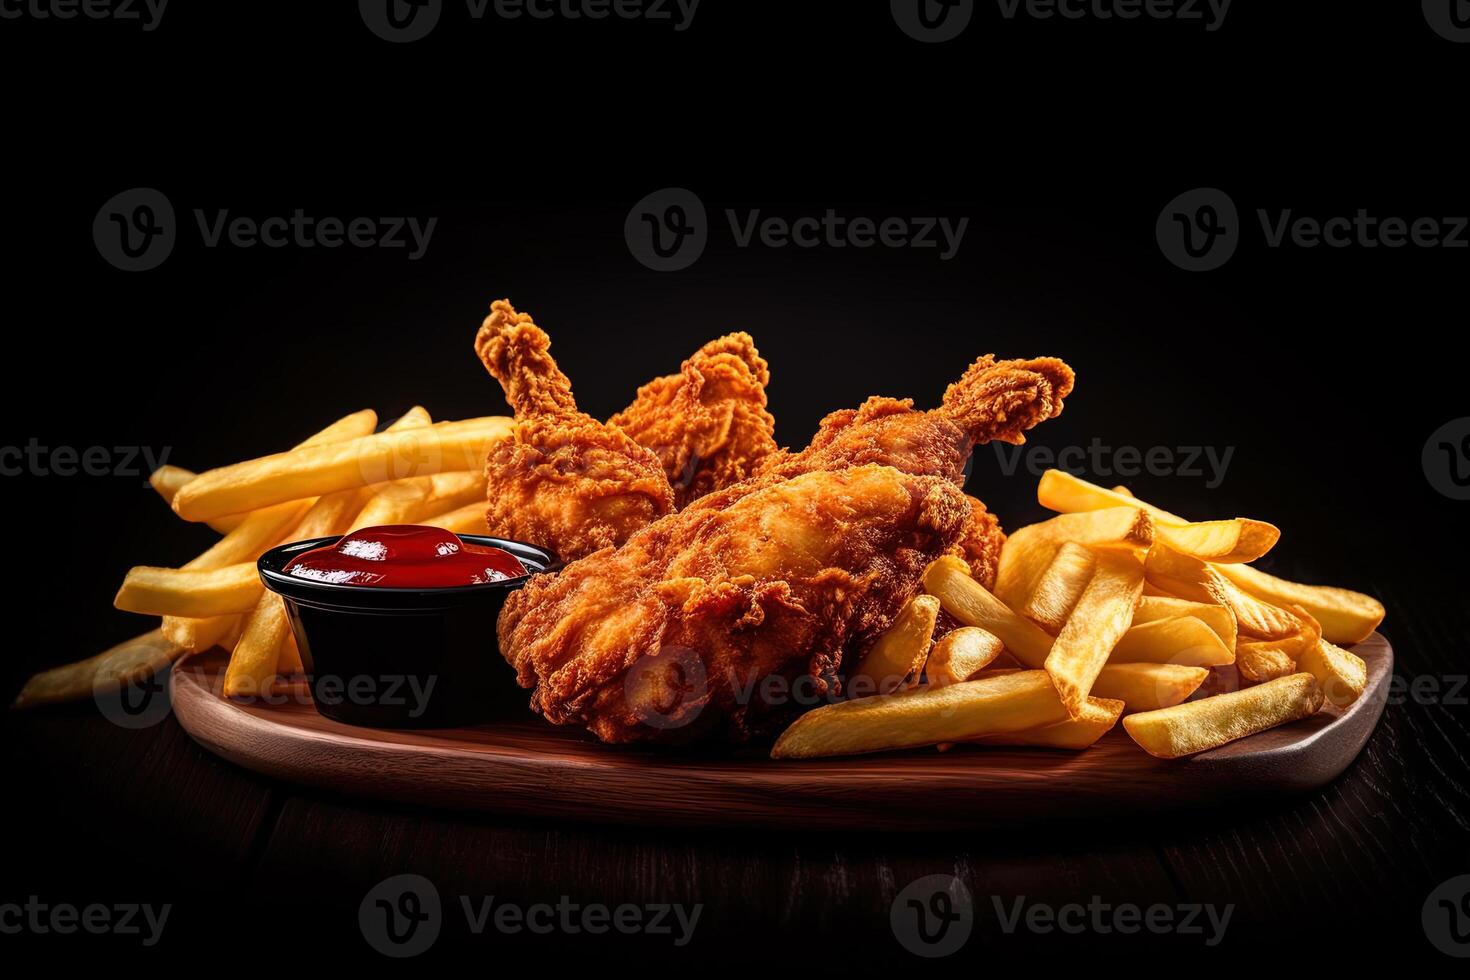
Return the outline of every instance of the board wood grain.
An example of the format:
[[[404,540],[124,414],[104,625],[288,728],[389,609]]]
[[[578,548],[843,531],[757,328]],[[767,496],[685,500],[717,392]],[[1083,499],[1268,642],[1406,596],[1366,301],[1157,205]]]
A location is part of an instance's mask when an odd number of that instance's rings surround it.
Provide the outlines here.
[[[188,659],[174,669],[170,683],[175,714],[191,736],[216,754],[261,774],[335,792],[419,805],[563,819],[659,826],[872,829],[991,827],[1188,807],[1317,789],[1335,779],[1359,753],[1384,709],[1393,663],[1392,649],[1376,634],[1353,649],[1368,662],[1369,684],[1362,698],[1345,710],[1329,707],[1318,715],[1184,760],[1156,760],[1137,747],[1120,727],[1084,753],[1025,748],[962,747],[946,753],[925,750],[836,759],[772,762],[759,752],[684,751],[604,745],[579,731],[551,726],[532,715],[474,727],[412,731],[354,728],[319,716],[304,694],[267,703],[238,703],[220,696],[224,657],[216,652]]]

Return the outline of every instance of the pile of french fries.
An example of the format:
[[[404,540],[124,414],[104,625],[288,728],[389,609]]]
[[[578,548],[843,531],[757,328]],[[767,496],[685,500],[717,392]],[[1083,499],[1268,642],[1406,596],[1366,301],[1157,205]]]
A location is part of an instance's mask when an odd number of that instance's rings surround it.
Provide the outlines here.
[[[924,593],[911,599],[847,679],[851,699],[807,712],[785,731],[772,750],[772,758],[810,758],[966,742],[1085,749],[1111,730],[1120,719],[1128,735],[1150,755],[1170,759],[1191,755],[1316,713],[1327,703],[1346,707],[1363,694],[1367,681],[1367,664],[1346,647],[1368,638],[1386,614],[1378,600],[1346,589],[1295,584],[1250,567],[1280,538],[1274,525],[1245,518],[1192,523],[1137,499],[1123,487],[1109,490],[1053,469],[1040,480],[1037,499],[1060,516],[1016,530],[1004,544],[993,590],[982,587],[959,557],[941,557],[924,572]],[[1213,672],[1234,669],[1237,689],[1191,699]],[[941,608],[961,626],[932,641]]]
[[[16,698],[16,708],[84,698],[146,680],[185,654],[222,646],[231,653],[223,688],[227,696],[246,697],[268,692],[280,676],[301,672],[302,664],[280,598],[263,587],[254,562],[262,553],[284,542],[344,534],[363,527],[396,524],[429,524],[460,533],[486,533],[484,463],[493,442],[510,434],[512,421],[504,416],[434,423],[426,409],[416,406],[379,433],[377,413],[366,409],[338,420],[289,451],[196,474],[171,465],[159,468],[149,482],[182,519],[207,523],[222,535],[210,548],[180,568],[137,566],[128,572],[115,600],[116,608],[162,618],[158,627],[92,658],[34,675]]]

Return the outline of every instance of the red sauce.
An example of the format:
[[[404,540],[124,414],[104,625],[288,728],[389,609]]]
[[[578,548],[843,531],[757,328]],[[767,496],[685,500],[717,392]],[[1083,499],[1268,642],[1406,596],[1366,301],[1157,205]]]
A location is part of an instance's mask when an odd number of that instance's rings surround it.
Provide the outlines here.
[[[528,571],[516,557],[503,549],[463,542],[454,534],[439,528],[409,525],[369,527],[344,536],[338,542],[298,554],[282,570],[293,576],[326,583],[393,588],[435,588],[482,584],[526,576]]]

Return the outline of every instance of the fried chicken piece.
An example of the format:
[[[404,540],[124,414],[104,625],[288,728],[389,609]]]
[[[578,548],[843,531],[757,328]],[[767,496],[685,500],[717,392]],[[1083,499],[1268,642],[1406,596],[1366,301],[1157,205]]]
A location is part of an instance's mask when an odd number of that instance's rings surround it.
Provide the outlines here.
[[[530,704],[555,724],[582,724],[606,742],[681,741],[717,734],[735,742],[774,733],[801,711],[834,696],[843,648],[864,645],[888,627],[904,602],[918,590],[923,567],[961,542],[973,514],[967,498],[945,478],[910,475],[888,466],[858,466],[833,472],[817,471],[761,487],[724,509],[692,508],[670,515],[631,536],[624,544],[572,563],[555,575],[537,575],[508,598],[497,625],[501,649],[524,687],[536,687]]]
[[[1056,358],[998,361],[988,354],[976,360],[959,380],[947,387],[941,407],[927,411],[914,410],[912,400],[873,396],[857,409],[844,409],[826,415],[810,445],[799,452],[780,451],[766,457],[753,478],[706,496],[692,506],[721,507],[758,488],[808,472],[871,464],[891,465],[909,474],[940,476],[961,486],[964,466],[974,446],[996,440],[1017,444],[1025,443],[1024,431],[1059,414],[1076,378],[1068,365]]]
[[[975,580],[988,589],[994,586],[1000,553],[1006,538],[995,515],[988,511],[984,503],[972,496],[966,495],[972,511],[963,538],[952,552],[966,561]]]
[[[658,458],[625,434],[577,410],[569,380],[549,354],[550,339],[528,314],[517,313],[507,300],[497,300],[477,333],[474,348],[489,372],[500,382],[517,421],[510,437],[495,444],[487,462],[487,520],[491,533],[549,548],[566,561],[621,543],[636,531],[674,509],[674,495]]]
[[[607,422],[657,454],[674,489],[678,508],[706,494],[747,478],[761,460],[776,450],[773,416],[766,410],[769,369],[748,333],[736,332],[707,343],[682,363],[679,374],[660,377],[640,387],[634,402]]]

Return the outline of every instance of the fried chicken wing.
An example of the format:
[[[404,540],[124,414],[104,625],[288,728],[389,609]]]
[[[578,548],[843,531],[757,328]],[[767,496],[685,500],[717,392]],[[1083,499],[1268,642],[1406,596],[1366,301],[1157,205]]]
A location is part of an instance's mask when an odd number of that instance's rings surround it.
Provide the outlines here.
[[[500,647],[525,687],[535,687],[531,705],[553,723],[583,725],[605,741],[683,741],[715,733],[736,741],[773,733],[798,712],[836,695],[838,669],[845,646],[864,644],[886,629],[905,600],[917,591],[924,566],[960,543],[973,514],[967,498],[945,478],[910,475],[888,466],[858,466],[833,472],[816,471],[761,487],[723,509],[693,507],[666,517],[631,536],[624,544],[569,564],[558,574],[536,576],[508,598],[499,621]]]
[[[492,533],[549,548],[567,561],[622,542],[633,533],[674,509],[673,493],[658,457],[620,430],[605,425],[577,409],[570,382],[549,353],[550,339],[528,314],[518,313],[506,299],[494,302],[477,335],[474,348],[489,372],[500,382],[517,421],[510,437],[493,446],[487,464],[487,521]]]
[[[618,428],[657,455],[674,490],[678,508],[710,492],[741,481],[753,473],[757,464],[776,449],[773,418],[766,408],[769,369],[748,333],[736,332],[707,343],[682,363],[679,374],[660,377],[640,387],[633,403],[610,419],[608,425]]]

